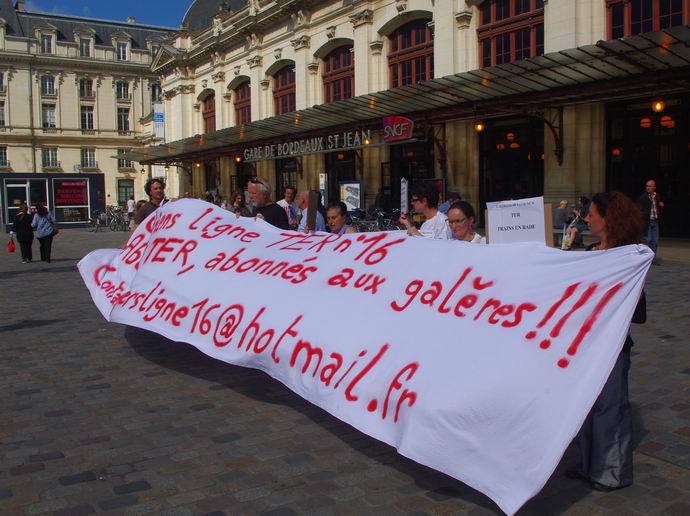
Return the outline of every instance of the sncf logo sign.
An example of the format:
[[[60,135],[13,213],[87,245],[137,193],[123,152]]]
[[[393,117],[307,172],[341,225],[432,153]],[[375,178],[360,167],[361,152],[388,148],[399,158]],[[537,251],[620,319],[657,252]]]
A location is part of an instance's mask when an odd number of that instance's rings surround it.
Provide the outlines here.
[[[407,118],[400,116],[388,116],[383,119],[384,127],[384,142],[392,142],[402,140],[411,139],[414,126],[414,122]]]

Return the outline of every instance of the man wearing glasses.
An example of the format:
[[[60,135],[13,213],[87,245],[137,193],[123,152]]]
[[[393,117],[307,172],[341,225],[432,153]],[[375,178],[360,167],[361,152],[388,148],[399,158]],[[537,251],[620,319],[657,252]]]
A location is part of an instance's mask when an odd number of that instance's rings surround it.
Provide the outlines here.
[[[422,236],[430,238],[447,240],[452,238],[452,234],[448,224],[446,215],[438,211],[438,204],[439,194],[435,187],[429,183],[423,182],[419,182],[412,185],[410,190],[412,209],[418,213],[423,213],[426,219],[419,230],[413,225],[405,214],[401,215],[400,219],[410,235],[415,236]]]
[[[280,229],[289,230],[289,221],[286,212],[276,203],[271,201],[270,196],[270,184],[265,179],[256,177],[251,179],[248,184],[248,189],[254,209],[252,215],[263,219],[270,224]]]

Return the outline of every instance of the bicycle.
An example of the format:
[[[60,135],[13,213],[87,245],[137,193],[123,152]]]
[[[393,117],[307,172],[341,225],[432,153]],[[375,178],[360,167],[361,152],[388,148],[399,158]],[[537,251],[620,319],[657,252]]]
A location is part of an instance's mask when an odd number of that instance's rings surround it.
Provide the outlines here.
[[[129,220],[127,216],[120,210],[113,213],[109,226],[112,231],[129,231]]]

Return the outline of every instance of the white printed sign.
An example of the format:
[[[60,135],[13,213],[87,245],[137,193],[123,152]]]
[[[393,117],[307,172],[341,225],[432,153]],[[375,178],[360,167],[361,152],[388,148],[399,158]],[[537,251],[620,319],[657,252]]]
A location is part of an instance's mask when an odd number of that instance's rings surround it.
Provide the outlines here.
[[[601,252],[566,253],[539,245],[489,246],[408,237],[399,233],[328,234],[281,231],[260,220],[242,218],[204,202],[186,199],[165,204],[140,224],[125,248],[94,251],[80,261],[79,269],[97,307],[107,320],[152,330],[172,340],[189,342],[206,354],[229,363],[261,369],[303,397],[369,435],[395,446],[401,454],[446,473],[489,495],[507,513],[513,513],[542,488],[594,403],[620,352],[653,255],[646,246],[629,246]],[[347,320],[356,322],[357,332],[350,331],[337,307],[347,307]]]
[[[543,197],[530,198],[487,203],[488,217],[488,235],[490,243],[538,242],[544,244],[545,240],[544,208]]]

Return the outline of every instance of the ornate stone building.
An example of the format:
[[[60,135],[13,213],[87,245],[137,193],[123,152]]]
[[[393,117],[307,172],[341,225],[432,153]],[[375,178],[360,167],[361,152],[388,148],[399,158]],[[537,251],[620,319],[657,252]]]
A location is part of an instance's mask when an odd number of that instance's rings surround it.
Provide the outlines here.
[[[125,22],[97,20],[49,13],[26,12],[23,1],[0,0],[0,174],[2,178],[3,222],[10,222],[19,201],[47,203],[61,221],[75,222],[89,217],[90,210],[105,204],[121,204],[132,194],[141,199],[143,183],[150,171],[117,155],[133,148],[142,148],[145,136],[141,119],[149,115],[161,94],[160,82],[150,69],[153,57],[165,38],[175,33],[171,29],[141,25],[130,19]],[[78,195],[77,188],[87,189]]]
[[[193,1],[173,42],[162,46],[151,66],[164,90],[167,145],[137,156],[145,162],[177,166],[180,189],[198,195],[209,189],[227,196],[257,174],[272,180],[277,198],[286,184],[322,189],[330,201],[343,198],[342,184],[358,183],[362,206],[399,204],[399,179],[434,181],[442,191],[458,191],[477,206],[493,200],[544,195],[547,201],[569,200],[604,189],[621,189],[632,195],[642,191],[646,175],[656,176],[663,194],[673,197],[681,221],[690,185],[687,175],[689,110],[687,49],[690,0],[591,0],[199,0]],[[414,123],[414,132],[401,141],[385,138],[383,116],[402,115]],[[662,95],[666,103],[663,112],[653,112],[651,101]],[[682,224],[667,227],[666,234],[689,235]]]

